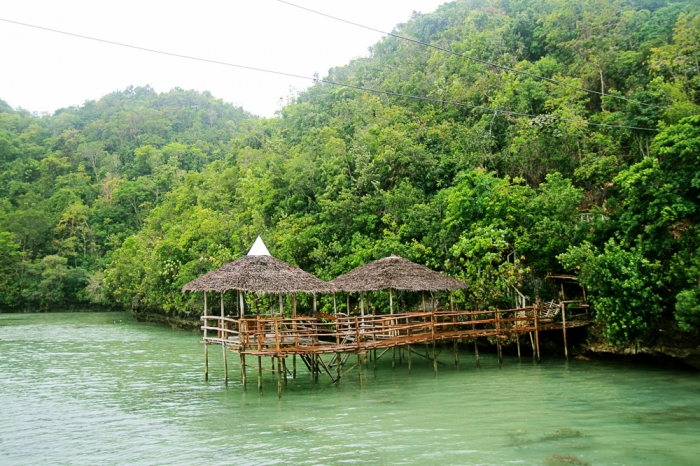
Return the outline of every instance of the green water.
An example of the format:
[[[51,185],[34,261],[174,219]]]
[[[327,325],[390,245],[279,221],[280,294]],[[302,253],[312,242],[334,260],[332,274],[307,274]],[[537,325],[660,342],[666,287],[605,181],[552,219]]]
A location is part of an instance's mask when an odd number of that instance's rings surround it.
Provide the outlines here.
[[[444,353],[437,379],[428,365],[414,357],[412,374],[408,375],[405,364],[392,372],[390,359],[380,361],[377,373],[366,367],[362,390],[354,371],[337,388],[324,379],[313,389],[306,369],[289,385],[281,401],[276,398],[276,383],[268,372],[262,398],[255,389],[243,392],[237,365],[230,364],[231,383],[224,387],[221,350],[212,346],[209,383],[203,382],[203,350],[198,335],[132,321],[128,313],[99,314],[60,314],[0,315],[0,464],[340,464],[344,463],[492,465],[511,464],[700,464],[700,377],[699,373],[589,361],[570,361],[552,357],[535,366],[529,359],[506,358],[501,370],[494,355],[482,355],[482,368],[476,368],[472,353],[463,352],[461,369],[453,367],[451,354]]]

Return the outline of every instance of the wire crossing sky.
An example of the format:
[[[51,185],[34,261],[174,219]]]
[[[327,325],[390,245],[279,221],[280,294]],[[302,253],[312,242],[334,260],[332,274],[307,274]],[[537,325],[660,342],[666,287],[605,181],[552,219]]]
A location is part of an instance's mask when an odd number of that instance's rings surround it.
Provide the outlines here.
[[[224,62],[143,47],[138,45],[128,44],[43,27],[0,18],[0,22],[8,23],[59,34],[121,47],[172,57],[225,66],[264,73],[313,81],[367,92],[395,97],[406,98],[447,105],[456,106],[493,113],[495,118],[497,114],[534,118],[540,115],[517,112],[505,109],[473,105],[455,101],[438,99],[371,88],[307,76],[298,75],[282,71],[253,67],[247,65]],[[557,120],[600,127],[632,129],[647,131],[658,131],[654,129],[619,125],[596,123],[585,120],[559,118],[555,116]]]
[[[130,85],[150,85],[161,93],[175,87],[205,91],[261,116],[272,116],[294,91],[303,89],[312,83],[294,78],[220,66],[213,62],[239,63],[250,67],[279,70],[300,76],[326,75],[331,67],[344,65],[354,58],[368,55],[368,48],[382,39],[380,33],[319,20],[305,12],[292,9],[273,0],[201,0],[195,3],[181,0],[100,0],[3,0],[0,6],[0,17],[19,22],[101,39],[210,60],[208,64],[171,56],[140,53],[124,47],[109,47],[99,43],[7,23],[0,23],[0,55],[3,71],[0,75],[0,98],[12,106],[39,112],[51,112],[63,107],[79,105]],[[392,30],[396,24],[409,20],[413,11],[432,12],[446,0],[362,0],[342,1],[304,0],[304,5],[358,21],[368,21],[382,29]]]

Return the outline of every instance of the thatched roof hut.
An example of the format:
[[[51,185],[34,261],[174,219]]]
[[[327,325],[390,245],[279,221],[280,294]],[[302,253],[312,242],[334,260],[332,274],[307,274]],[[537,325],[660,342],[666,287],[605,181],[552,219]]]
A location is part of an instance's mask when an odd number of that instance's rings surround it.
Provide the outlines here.
[[[423,291],[447,291],[468,288],[467,284],[451,277],[410,261],[401,257],[392,255],[392,256],[377,260],[363,266],[354,269],[348,273],[340,276],[330,282],[338,291],[349,292],[362,292],[386,290]]]
[[[183,286],[182,292],[212,291],[221,292],[229,290],[238,290],[246,292],[267,293],[294,293],[298,292],[315,293],[331,293],[335,291],[333,285],[323,281],[299,268],[271,256],[259,236],[248,255],[229,263],[190,282]]]

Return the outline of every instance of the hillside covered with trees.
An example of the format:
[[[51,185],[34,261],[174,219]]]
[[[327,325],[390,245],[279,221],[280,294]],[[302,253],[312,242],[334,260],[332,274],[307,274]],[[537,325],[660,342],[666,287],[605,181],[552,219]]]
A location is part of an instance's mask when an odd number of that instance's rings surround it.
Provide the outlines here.
[[[465,280],[472,286],[459,300],[470,307],[513,306],[507,290],[514,285],[531,297],[552,298],[556,291],[545,277],[549,273],[576,273],[586,287],[609,341],[620,343],[644,337],[661,322],[688,330],[700,328],[700,5],[693,1],[637,0],[458,0],[397,26],[396,33],[458,52],[454,54],[388,36],[372,47],[370,56],[330,70],[326,80],[355,86],[351,89],[321,81],[299,95],[272,119],[258,119],[207,94],[176,90],[159,95],[149,88],[134,88],[44,117],[0,106],[0,304],[10,308],[115,302],[174,313],[197,313],[201,302],[179,292],[183,284],[244,254],[259,233],[273,254],[327,280],[371,260],[395,253]]]

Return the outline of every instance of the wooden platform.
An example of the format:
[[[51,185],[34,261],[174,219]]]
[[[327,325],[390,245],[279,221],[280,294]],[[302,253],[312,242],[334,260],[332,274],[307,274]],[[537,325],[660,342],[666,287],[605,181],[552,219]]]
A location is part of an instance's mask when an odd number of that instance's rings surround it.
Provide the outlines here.
[[[411,345],[433,345],[433,353],[436,344],[452,341],[456,345],[457,340],[473,340],[477,338],[494,338],[498,347],[500,361],[502,359],[501,342],[523,334],[529,334],[533,349],[539,360],[539,331],[563,330],[566,354],[566,330],[591,323],[587,305],[574,302],[560,302],[541,307],[529,307],[507,310],[414,312],[384,315],[305,317],[240,317],[202,316],[204,337],[202,343],[223,345],[225,358],[227,348],[239,354],[244,386],[246,382],[246,356],[257,357],[259,385],[262,371],[261,358],[272,357],[272,371],[278,374],[281,395],[281,375],[287,378],[286,358],[292,355],[294,364],[291,376],[296,376],[296,356],[300,356],[313,374],[326,372],[336,383],[341,377],[341,370],[351,354],[358,354],[358,364],[361,369],[361,356],[374,351],[375,362],[377,351],[400,348],[407,348],[410,362]],[[320,355],[333,355],[329,362]],[[518,353],[521,340],[517,337]],[[437,362],[433,356],[436,371]]]

